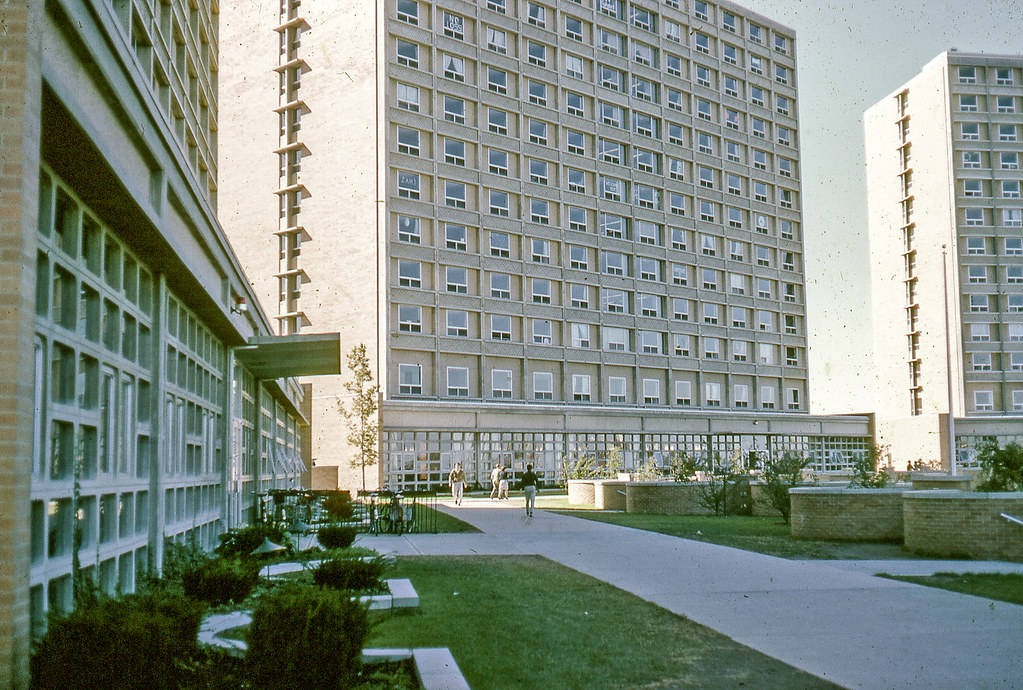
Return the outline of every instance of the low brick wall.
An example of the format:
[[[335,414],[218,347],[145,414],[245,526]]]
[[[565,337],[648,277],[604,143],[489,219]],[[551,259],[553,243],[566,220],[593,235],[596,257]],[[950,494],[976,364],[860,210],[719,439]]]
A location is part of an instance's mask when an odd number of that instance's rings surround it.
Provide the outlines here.
[[[1015,524],[1001,517],[1001,512],[1023,519],[1023,492],[1007,492],[991,493],[931,490],[906,492],[904,497],[905,533],[905,547],[918,554],[945,558],[974,558],[1023,562],[1023,525]]]
[[[626,487],[626,512],[633,513],[677,515],[709,515],[714,513],[700,504],[698,484],[682,484],[674,482],[630,482]]]
[[[945,490],[971,491],[974,487],[976,482],[973,476],[965,475],[952,476],[947,474],[940,474],[914,473],[910,476],[912,485],[914,491],[919,490],[932,490],[934,489]]]
[[[627,481],[605,480],[595,480],[593,483],[593,494],[594,498],[593,502],[597,509],[604,510],[608,510],[625,511],[627,507],[626,494]]]
[[[790,490],[791,508],[791,533],[793,537],[800,538],[848,541],[901,541],[903,537],[903,503],[902,498],[905,488],[865,489],[806,487],[798,487]]]
[[[594,484],[594,480],[567,480],[568,492],[568,500],[570,505],[594,505],[595,501]]]

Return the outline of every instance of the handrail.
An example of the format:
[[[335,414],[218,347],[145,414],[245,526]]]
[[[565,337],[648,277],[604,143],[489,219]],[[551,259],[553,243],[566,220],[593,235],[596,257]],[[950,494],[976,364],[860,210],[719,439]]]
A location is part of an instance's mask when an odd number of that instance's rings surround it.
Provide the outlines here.
[[[1001,513],[1000,516],[1011,522],[1021,525],[1023,525],[1023,520],[1010,515],[1006,513]]]

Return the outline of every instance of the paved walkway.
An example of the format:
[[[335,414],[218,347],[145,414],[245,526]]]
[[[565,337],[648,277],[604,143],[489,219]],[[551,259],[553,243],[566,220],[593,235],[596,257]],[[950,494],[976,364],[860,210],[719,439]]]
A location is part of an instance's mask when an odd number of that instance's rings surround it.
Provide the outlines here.
[[[446,503],[442,508],[481,529],[483,533],[360,537],[358,544],[396,555],[538,554],[609,583],[720,632],[748,646],[818,676],[849,688],[1023,688],[1023,607],[875,577],[873,572],[929,572],[955,569],[1021,571],[1021,565],[939,561],[872,561],[866,566],[850,561],[795,561],[537,510],[535,518],[525,519],[521,497],[506,501],[467,498],[460,509]]]

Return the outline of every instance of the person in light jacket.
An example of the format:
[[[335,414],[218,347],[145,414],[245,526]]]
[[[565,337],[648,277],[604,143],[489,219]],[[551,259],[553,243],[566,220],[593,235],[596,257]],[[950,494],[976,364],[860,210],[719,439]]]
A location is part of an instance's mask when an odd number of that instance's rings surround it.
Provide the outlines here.
[[[464,489],[466,481],[466,476],[461,464],[457,462],[449,474],[449,487],[456,505],[460,506],[462,501]]]

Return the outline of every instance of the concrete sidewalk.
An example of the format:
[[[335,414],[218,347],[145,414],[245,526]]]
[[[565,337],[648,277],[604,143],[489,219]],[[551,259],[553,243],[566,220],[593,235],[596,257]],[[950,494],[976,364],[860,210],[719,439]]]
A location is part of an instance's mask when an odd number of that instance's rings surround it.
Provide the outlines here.
[[[609,583],[720,632],[748,646],[818,676],[849,688],[1023,688],[1023,607],[875,577],[872,572],[902,573],[904,561],[869,561],[883,566],[850,566],[852,561],[795,561],[537,510],[535,518],[525,518],[522,498],[507,500],[467,499],[459,509],[448,503],[441,508],[480,529],[483,533],[360,537],[357,544],[395,555],[471,555],[538,554]],[[966,562],[968,570],[1020,572],[1019,565]],[[938,561],[935,570],[956,570],[950,564],[963,562]],[[926,572],[925,561],[913,561],[913,573]]]

